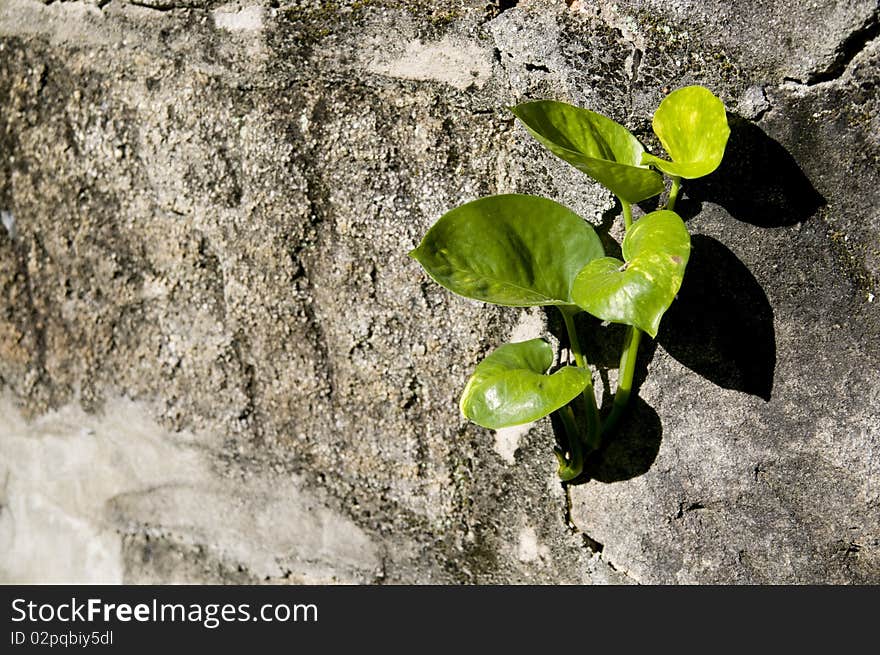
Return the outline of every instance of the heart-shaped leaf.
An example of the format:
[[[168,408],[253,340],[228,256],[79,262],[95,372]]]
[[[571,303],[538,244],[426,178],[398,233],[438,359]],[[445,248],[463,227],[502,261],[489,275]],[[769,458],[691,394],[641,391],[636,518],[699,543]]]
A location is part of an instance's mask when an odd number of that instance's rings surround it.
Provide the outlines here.
[[[656,337],[661,318],[674,299],[681,285],[690,250],[690,236],[681,218],[672,211],[660,210],[649,214],[634,223],[624,238],[622,249],[626,263],[615,258],[605,257],[592,261],[578,275],[572,288],[573,299],[582,309],[603,320],[632,325]]]
[[[622,200],[634,204],[663,192],[662,177],[643,163],[644,147],[624,126],[600,114],[564,103],[553,101],[538,101],[520,104],[511,110],[535,138],[557,156],[566,161],[605,186]]]
[[[534,421],[566,405],[581,393],[591,381],[589,371],[577,367],[565,366],[551,375],[544,374],[553,362],[553,350],[549,343],[540,338],[527,341],[503,345],[487,356],[476,368],[461,397],[460,406],[463,416],[486,428],[497,429]]]
[[[672,162],[645,153],[643,162],[654,166],[670,175],[690,179],[702,177],[714,171],[721,163],[730,131],[723,103],[706,88],[699,86],[688,86],[672,92],[662,101],[653,118],[652,125],[664,148],[671,158]]]
[[[565,207],[549,199],[532,196],[511,194],[486,197],[466,204],[447,213],[429,230],[419,247],[410,253],[436,282],[458,295],[500,305],[517,306],[552,305],[573,305],[570,292],[575,275],[589,262],[604,255],[601,243],[593,228],[580,217]]]

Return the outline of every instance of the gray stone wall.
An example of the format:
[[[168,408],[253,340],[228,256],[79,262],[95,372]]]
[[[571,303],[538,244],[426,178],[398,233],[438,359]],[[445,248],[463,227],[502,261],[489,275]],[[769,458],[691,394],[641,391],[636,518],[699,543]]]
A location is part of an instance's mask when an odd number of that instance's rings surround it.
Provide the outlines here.
[[[852,583],[880,582],[880,302],[875,298],[880,267],[880,130],[878,8],[875,0],[792,2],[657,0],[530,0],[512,1],[304,0],[51,2],[0,0],[0,292],[0,581],[35,582]],[[725,163],[712,177],[686,185],[678,207],[695,237],[686,282],[658,337],[641,349],[639,395],[620,434],[588,463],[589,481],[565,488],[556,479],[550,421],[495,434],[462,420],[456,402],[470,371],[484,354],[510,337],[560,336],[560,320],[551,312],[490,307],[453,296],[433,284],[406,254],[440,215],[457,204],[491,193],[532,192],[565,203],[612,237],[621,234],[609,194],[529,139],[505,108],[525,99],[555,98],[604,112],[653,145],[649,118],[665,92],[689,84],[704,84],[725,101],[733,128]],[[619,333],[584,319],[581,326],[602,396],[613,389]]]

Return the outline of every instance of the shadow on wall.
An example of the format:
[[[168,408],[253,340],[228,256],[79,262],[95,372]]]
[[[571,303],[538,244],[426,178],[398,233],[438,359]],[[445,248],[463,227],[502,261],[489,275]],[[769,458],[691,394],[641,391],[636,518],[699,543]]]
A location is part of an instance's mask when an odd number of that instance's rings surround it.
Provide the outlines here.
[[[731,131],[725,155],[719,168],[709,176],[684,183],[683,190],[689,199],[679,208],[684,220],[700,211],[692,211],[691,203],[707,201],[720,205],[735,219],[760,227],[769,228],[793,225],[810,218],[826,201],[815,189],[789,152],[779,143],[767,135],[761,128],[737,115],[728,113],[728,120]]]
[[[691,256],[679,295],[662,320],[657,340],[643,339],[629,409],[613,435],[605,439],[601,448],[587,459],[584,474],[576,483],[593,479],[607,483],[634,478],[648,471],[656,458],[662,437],[662,426],[658,413],[637,395],[658,343],[682,365],[718,386],[754,395],[768,402],[771,398],[776,360],[776,349],[772,307],[761,285],[737,256],[721,242],[707,235],[693,235]],[[704,201],[720,205],[737,220],[768,229],[787,226],[809,219],[825,202],[786,149],[757,126],[738,116],[728,113],[731,133],[723,162],[717,171],[702,179],[686,181],[676,209],[685,221],[699,214]],[[600,329],[598,320],[587,318],[578,323],[589,361],[599,367],[603,386],[603,407],[610,407],[612,397],[606,369],[616,367],[624,332],[622,326]],[[566,344],[565,330],[554,315],[549,323],[555,335]],[[601,228],[606,233],[612,222],[606,219]],[[564,433],[553,425],[558,439],[564,439]],[[657,208],[645,206],[646,212]]]
[[[677,298],[663,319],[657,341],[670,355],[692,371],[721,387],[752,394],[769,401],[771,396],[776,359],[776,351],[772,309],[762,288],[746,266],[722,243],[709,236],[693,235],[692,250],[682,287]]]

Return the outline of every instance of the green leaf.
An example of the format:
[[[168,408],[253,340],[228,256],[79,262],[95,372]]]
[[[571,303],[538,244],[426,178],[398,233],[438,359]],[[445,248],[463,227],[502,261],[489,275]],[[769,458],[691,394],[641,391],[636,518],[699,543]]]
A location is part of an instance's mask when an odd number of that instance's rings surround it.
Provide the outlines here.
[[[654,130],[672,161],[668,161],[646,153],[642,162],[653,165],[669,175],[690,179],[702,177],[714,171],[721,163],[730,131],[723,103],[706,88],[699,86],[689,86],[674,91],[663,100],[655,113],[652,123]]]
[[[618,123],[600,114],[564,103],[553,101],[538,101],[520,104],[511,110],[535,138],[557,156],[566,161],[605,186],[622,200],[631,203],[636,203],[663,192],[662,177],[643,163],[644,147],[627,129]]]
[[[517,306],[552,305],[573,305],[570,293],[571,285],[576,275],[587,263],[604,254],[601,243],[593,228],[574,212],[551,200],[533,196],[511,194],[486,197],[466,204],[447,213],[428,231],[419,247],[410,253],[436,282],[458,295],[500,305]]]
[[[553,362],[553,350],[549,343],[540,338],[528,341],[503,345],[491,353],[477,366],[462,395],[460,406],[463,416],[484,427],[494,429],[531,422],[545,416],[567,404],[581,393],[590,382],[590,374],[587,370],[570,366],[565,366],[551,375],[544,374]]]
[[[647,215],[633,224],[624,239],[622,249],[625,263],[615,258],[607,257],[594,260],[579,273],[572,288],[573,299],[582,309],[603,320],[632,325],[656,337],[661,318],[674,299],[681,285],[690,250],[690,236],[681,218],[672,211],[660,210]]]

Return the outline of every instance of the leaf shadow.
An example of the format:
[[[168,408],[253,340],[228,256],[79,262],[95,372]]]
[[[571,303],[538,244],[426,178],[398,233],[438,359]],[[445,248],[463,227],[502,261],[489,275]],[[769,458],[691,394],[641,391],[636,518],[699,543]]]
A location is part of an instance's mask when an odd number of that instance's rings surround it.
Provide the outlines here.
[[[612,435],[604,439],[601,448],[587,457],[584,467],[584,473],[576,482],[592,480],[608,483],[628,480],[639,476],[647,472],[653,464],[658,454],[662,438],[662,424],[658,413],[640,397],[634,395],[630,400],[630,405]]]
[[[685,220],[699,212],[699,203],[709,201],[721,206],[735,219],[760,227],[779,227],[796,224],[809,218],[826,202],[823,196],[815,189],[794,158],[781,144],[768,135],[757,125],[733,113],[728,113],[728,121],[731,131],[722,163],[712,174],[702,178],[685,181],[684,190],[690,202],[698,204],[697,211],[688,211],[687,201],[676,208]]]
[[[657,340],[670,355],[685,366],[718,386],[755,395],[767,401],[771,399],[776,359],[776,347],[772,308],[764,291],[749,270],[733,252],[716,239],[705,235],[693,235],[692,249],[684,280],[677,298],[663,318]]]

